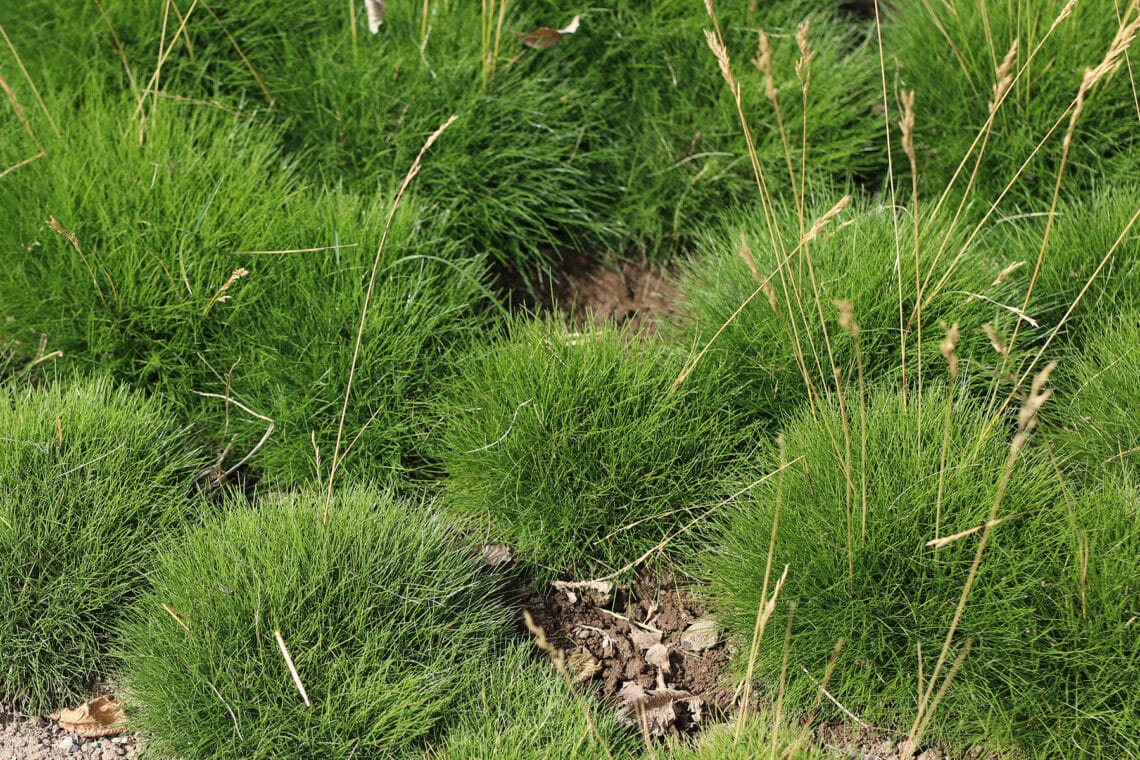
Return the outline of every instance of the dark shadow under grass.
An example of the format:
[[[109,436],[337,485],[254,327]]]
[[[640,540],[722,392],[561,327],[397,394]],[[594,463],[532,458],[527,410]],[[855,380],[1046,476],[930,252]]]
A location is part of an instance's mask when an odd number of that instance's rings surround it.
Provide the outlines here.
[[[123,627],[124,693],[132,723],[149,734],[148,748],[160,756],[230,758],[391,757],[424,748],[474,695],[507,629],[508,613],[494,600],[495,583],[476,554],[457,541],[456,530],[428,504],[402,501],[389,494],[354,488],[335,496],[327,524],[321,522],[323,498],[314,492],[264,497],[256,509],[234,502],[224,516],[163,550],[154,575],[154,588],[137,601]],[[290,674],[291,660],[305,695]]]
[[[33,389],[12,379],[0,386],[0,610],[0,702],[34,713],[46,712],[87,696],[95,677],[110,674],[117,667],[115,629],[124,607],[145,588],[155,545],[197,518],[204,504],[189,497],[190,481],[205,462],[162,404],[104,381],[61,381]]]

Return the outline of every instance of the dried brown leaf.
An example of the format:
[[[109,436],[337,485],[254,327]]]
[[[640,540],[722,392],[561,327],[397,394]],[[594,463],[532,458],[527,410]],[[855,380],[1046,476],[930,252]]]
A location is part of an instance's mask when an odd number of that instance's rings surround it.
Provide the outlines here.
[[[630,637],[635,646],[638,650],[646,650],[661,643],[662,635],[660,631],[654,632],[642,629],[638,626],[630,624]]]
[[[561,29],[555,29],[548,27],[541,27],[529,32],[513,32],[517,39],[526,46],[536,49],[548,49],[558,44],[565,35],[575,33],[579,27],[580,17],[576,15],[567,26]]]
[[[56,721],[64,730],[86,738],[94,738],[114,736],[122,733],[125,729],[125,718],[121,703],[108,696],[103,696],[73,708],[66,708],[51,714],[50,718]]]
[[[657,736],[665,734],[675,723],[677,719],[676,704],[686,703],[690,713],[696,721],[701,716],[702,700],[689,692],[667,688],[646,690],[635,682],[630,681],[625,683],[617,695],[621,701],[618,713],[619,720],[628,725],[638,725],[643,716],[644,724],[650,733]]]
[[[645,654],[645,659],[646,663],[657,668],[663,673],[669,673],[671,669],[668,646],[662,643],[658,643],[648,648]]]

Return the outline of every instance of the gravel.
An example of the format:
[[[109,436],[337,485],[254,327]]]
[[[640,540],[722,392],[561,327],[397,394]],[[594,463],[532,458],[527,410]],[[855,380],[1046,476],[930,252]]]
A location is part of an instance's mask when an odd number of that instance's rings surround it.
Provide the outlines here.
[[[59,759],[82,760],[117,760],[136,757],[138,751],[136,739],[130,736],[106,737],[95,739],[85,739],[65,731],[52,721],[42,717],[27,717],[0,707],[0,760],[54,760]]]

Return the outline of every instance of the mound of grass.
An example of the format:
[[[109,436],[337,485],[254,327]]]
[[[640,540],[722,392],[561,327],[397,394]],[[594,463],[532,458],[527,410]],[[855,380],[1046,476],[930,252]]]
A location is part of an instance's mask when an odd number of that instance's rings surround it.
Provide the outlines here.
[[[494,599],[494,580],[482,570],[481,559],[457,541],[456,530],[428,504],[408,503],[389,494],[356,489],[335,496],[327,523],[321,521],[323,498],[315,493],[267,496],[256,509],[235,502],[224,516],[165,549],[159,560],[152,590],[139,599],[123,628],[124,683],[132,722],[149,733],[148,747],[163,756],[219,758],[397,756],[438,738],[445,722],[476,693],[490,657],[506,630],[507,612]],[[295,682],[284,652],[288,654],[310,705]]]
[[[48,156],[6,177],[0,188],[0,203],[13,210],[12,223],[0,231],[0,246],[11,254],[0,288],[6,322],[0,323],[0,341],[21,340],[29,360],[42,334],[48,351],[63,350],[56,364],[98,370],[161,394],[220,449],[233,445],[227,467],[257,446],[270,417],[277,425],[252,464],[280,481],[301,482],[315,474],[317,457],[331,458],[370,273],[392,198],[306,187],[278,151],[276,132],[215,110],[195,110],[150,119],[145,143],[139,146],[130,97],[88,94],[83,113],[60,121],[61,138],[48,140]],[[376,415],[348,467],[384,480],[415,459],[420,431],[413,407],[427,395],[454,350],[467,344],[483,327],[488,299],[482,258],[451,237],[441,216],[409,195],[397,211],[378,268],[345,427],[351,437]]]
[[[884,53],[898,60],[901,87],[915,92],[920,184],[928,196],[942,193],[962,161],[965,167],[955,186],[955,194],[965,194],[970,181],[972,200],[990,203],[1014,179],[1010,203],[1019,210],[1039,211],[1052,194],[1062,154],[1062,142],[1085,71],[1105,62],[1120,29],[1137,18],[1136,6],[1121,2],[1068,4],[1062,0],[1035,3],[1031,11],[1019,3],[930,3],[919,0],[901,0],[884,13]],[[1082,197],[1107,181],[1135,178],[1140,166],[1134,77],[1119,48],[1108,71],[1087,91],[1065,170],[1064,191],[1069,197]],[[991,128],[985,129],[997,81],[1004,80],[1005,99],[996,111]],[[1024,170],[1019,169],[1042,140],[1046,144]],[[998,72],[1015,41],[1017,46],[1005,71]],[[895,167],[907,165],[900,151]],[[972,151],[971,145],[980,134],[983,138]]]
[[[754,418],[770,421],[835,388],[837,370],[843,387],[852,388],[865,380],[894,378],[916,388],[931,372],[943,377],[946,365],[938,350],[947,324],[958,323],[961,337],[958,350],[964,383],[987,389],[1002,358],[991,348],[981,325],[1006,312],[998,304],[1014,301],[1016,292],[1000,272],[1010,263],[1008,253],[973,244],[963,248],[964,239],[956,234],[949,237],[940,217],[925,215],[916,241],[913,221],[905,215],[893,216],[889,209],[857,201],[824,226],[815,239],[799,244],[806,231],[826,215],[826,208],[800,222],[794,207],[779,205],[777,225],[771,228],[760,211],[737,211],[730,222],[706,232],[701,256],[686,265],[677,285],[685,307],[670,330],[673,339],[706,352],[701,361],[719,365],[739,392],[734,402]],[[845,325],[839,300],[850,303],[857,336]],[[920,282],[924,306],[916,310]]]
[[[682,367],[679,356],[653,340],[637,340],[612,327],[578,334],[550,322],[517,322],[508,336],[470,354],[436,406],[442,425],[431,448],[447,474],[445,504],[456,513],[491,521],[493,530],[526,563],[540,584],[565,572],[578,577],[590,577],[621,569],[722,499],[723,474],[747,442],[747,428],[721,411],[717,390],[712,382],[692,382],[670,390]],[[685,534],[674,545],[687,543]]]
[[[197,515],[199,505],[187,495],[196,470],[204,464],[162,404],[104,381],[61,382],[31,389],[10,380],[0,387],[0,609],[0,702],[36,713],[57,708],[87,695],[95,677],[114,671],[114,630],[123,608],[146,586],[155,541],[168,537]]]
[[[162,98],[145,100],[140,115],[155,121],[218,106],[280,127],[279,145],[308,179],[358,192],[392,192],[427,134],[454,112],[461,118],[447,141],[440,144],[420,180],[456,238],[473,240],[503,263],[527,274],[565,250],[623,253],[635,245],[669,253],[692,241],[700,224],[754,192],[755,184],[732,98],[722,85],[702,30],[712,23],[699,2],[627,0],[581,11],[579,30],[548,49],[527,49],[512,33],[569,23],[574,12],[560,3],[393,3],[377,36],[365,33],[363,2],[354,21],[348,4],[332,12],[322,3],[212,3],[189,14],[184,29],[174,37],[164,1],[110,0],[69,15],[50,5],[35,5],[6,21],[15,38],[57,46],[51,30],[58,29],[96,66],[73,66],[71,57],[28,50],[28,62],[45,89],[71,93],[82,102],[91,81],[139,96],[162,51]],[[862,27],[838,22],[834,12],[808,2],[783,2],[748,11],[727,9],[722,21],[745,93],[744,107],[771,185],[787,191],[807,179],[877,178],[886,164],[872,103],[878,98],[874,61]],[[757,55],[757,27],[769,31],[775,106],[765,96],[764,74],[747,62]],[[795,64],[803,55],[794,36],[802,21],[812,57],[806,101]]]
[[[1133,184],[1107,185],[1082,198],[1062,203],[1057,210],[1026,312],[1041,325],[1036,330],[1023,323],[1022,328],[1037,343],[1060,325],[1054,345],[1079,350],[1085,349],[1090,336],[1099,332],[1106,314],[1125,314],[1140,311],[1140,230],[1134,217],[1140,207],[1140,186]],[[1038,217],[1013,218],[995,224],[983,246],[1014,261],[1026,262],[1008,278],[1018,293],[1016,305],[1020,307],[1032,277],[1046,230],[1046,220]],[[999,317],[1005,334],[1010,335],[1015,318],[1011,313]]]
[[[1003,492],[1001,485],[1012,449],[1000,434],[985,435],[991,418],[965,397],[949,399],[944,392],[928,389],[921,417],[915,403],[905,409],[897,392],[875,394],[868,404],[865,446],[852,429],[853,450],[847,455],[843,442],[844,421],[835,403],[812,415],[801,412],[785,429],[787,468],[736,502],[720,528],[720,547],[708,564],[712,595],[732,630],[747,641],[753,634],[768,559],[774,561],[769,593],[785,564],[790,569],[768,632],[784,631],[788,615],[793,615],[788,682],[791,701],[812,699],[838,639],[845,641],[827,689],[867,721],[907,728],[916,713],[916,695],[929,683],[953,620],[960,614],[937,685],[950,674],[950,688],[926,732],[953,741],[994,741],[1061,748],[1094,728],[1106,743],[1134,747],[1135,729],[1116,717],[1103,724],[1112,708],[1133,708],[1117,680],[1087,700],[1090,713],[1074,714],[1073,694],[1085,682],[1080,669],[1104,670],[1134,662],[1136,653],[1121,644],[1127,636],[1122,599],[1087,608],[1088,619],[1073,616],[1079,607],[1072,556],[1079,552],[1080,534],[1094,535],[1106,554],[1102,581],[1123,597],[1136,570],[1119,573],[1136,531],[1125,516],[1135,505],[1089,501],[1080,509],[1067,508],[1062,481],[1051,459],[1040,449],[1023,449]],[[758,672],[781,673],[783,649],[766,638],[759,651]],[[926,542],[972,530],[937,551]],[[1000,524],[982,530],[998,497]],[[972,571],[982,534],[986,542],[976,576]],[[1071,653],[1081,663],[1074,669],[1058,665]],[[767,552],[778,509],[775,554]],[[780,458],[771,450],[765,464],[774,471]],[[971,589],[963,609],[959,601],[968,582]]]
[[[574,758],[619,757],[631,756],[637,740],[628,728],[618,725],[615,711],[586,696],[575,697],[562,677],[547,664],[535,662],[530,650],[534,647],[529,643],[510,647],[477,686],[468,708],[449,730],[438,751],[438,756],[452,760],[567,760]],[[584,710],[591,712],[589,722]]]
[[[1125,470],[1140,476],[1140,421],[1136,418],[1140,405],[1140,387],[1136,384],[1140,373],[1140,322],[1135,312],[1115,318],[1101,316],[1104,324],[1091,338],[1085,351],[1069,360],[1063,367],[1064,389],[1059,395],[1056,413],[1066,427],[1053,437],[1059,449],[1083,466],[1082,481],[1095,481],[1111,470]]]

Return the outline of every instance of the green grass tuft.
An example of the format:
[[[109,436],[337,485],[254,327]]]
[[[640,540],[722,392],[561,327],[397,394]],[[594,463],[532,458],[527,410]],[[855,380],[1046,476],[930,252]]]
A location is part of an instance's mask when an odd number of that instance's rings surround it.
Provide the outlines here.
[[[636,739],[627,727],[618,725],[615,710],[585,695],[574,697],[569,686],[549,664],[536,662],[532,655],[533,644],[511,646],[479,683],[468,707],[439,746],[439,756],[451,760],[563,760],[604,757],[607,750],[614,757],[627,757],[636,746]],[[584,709],[589,710],[593,729],[585,716]]]
[[[753,632],[776,504],[780,509],[774,564],[777,576],[786,563],[791,568],[768,632],[782,631],[791,605],[795,605],[788,690],[793,703],[814,698],[816,681],[804,676],[801,665],[819,679],[838,638],[846,641],[827,689],[864,720],[896,725],[914,715],[920,645],[924,678],[930,677],[957,605],[979,540],[976,532],[934,552],[925,542],[985,524],[1010,450],[1000,425],[987,437],[988,415],[963,396],[953,399],[945,468],[940,470],[947,394],[929,389],[924,402],[925,417],[902,407],[898,392],[875,394],[868,406],[866,454],[853,453],[849,484],[835,439],[843,425],[833,404],[815,417],[802,412],[785,427],[787,467],[783,480],[772,478],[733,506],[719,533],[721,545],[708,564],[712,595],[736,634],[747,640]],[[1136,536],[1120,501],[1079,498],[1080,509],[1069,508],[1054,463],[1041,450],[1026,449],[1014,468],[993,531],[949,652],[947,667],[969,639],[973,644],[928,732],[954,742],[1000,741],[1025,746],[1061,746],[1093,729],[1099,741],[1118,748],[1135,747],[1136,731],[1109,713],[1131,704],[1117,680],[1085,695],[1089,710],[1082,719],[1072,712],[1073,696],[1085,681],[1078,669],[1060,665],[1070,655],[1100,673],[1135,662],[1135,648],[1121,647],[1126,625],[1118,600],[1109,605],[1111,593],[1130,594],[1121,564]],[[1078,550],[1079,530],[1095,536],[1104,555],[1100,578],[1115,590],[1087,609],[1087,620],[1074,611],[1076,575],[1071,559]],[[773,636],[761,643],[758,669],[779,673],[783,655]],[[862,519],[862,471],[866,473],[866,523]],[[778,461],[773,450],[762,461],[772,470]]]
[[[747,428],[720,411],[717,395],[710,383],[691,382],[670,390],[682,367],[680,357],[654,340],[638,340],[611,327],[575,334],[556,324],[518,322],[506,338],[471,354],[437,406],[442,425],[433,448],[447,474],[446,505],[457,513],[492,522],[493,529],[533,571],[539,584],[567,572],[576,577],[590,577],[618,570],[688,523],[701,521],[698,517],[724,496],[720,479],[747,443]],[[688,543],[692,534],[684,534],[669,549]]]
[[[477,690],[490,656],[507,627],[507,612],[494,600],[495,584],[476,555],[457,542],[456,530],[428,504],[416,504],[360,488],[336,495],[327,524],[320,523],[322,499],[313,493],[267,495],[256,509],[234,502],[226,515],[165,549],[154,575],[154,588],[138,601],[123,628],[124,687],[133,724],[149,733],[148,747],[161,756],[218,758],[392,756],[420,748],[439,737],[444,726]],[[274,635],[279,630],[312,705],[305,706]]]
[[[89,93],[84,113],[61,121],[62,138],[49,140],[49,156],[5,178],[0,199],[6,207],[22,209],[0,233],[0,245],[12,253],[0,289],[6,322],[0,323],[0,341],[19,340],[29,361],[43,334],[47,351],[62,350],[56,365],[99,371],[161,395],[219,451],[232,444],[227,467],[252,450],[266,431],[267,422],[207,393],[226,396],[277,423],[273,433],[251,464],[278,481],[303,482],[315,475],[327,476],[366,286],[391,199],[305,185],[277,150],[274,131],[212,110],[151,122],[146,143],[140,147],[130,118],[132,99]],[[377,417],[346,464],[347,472],[385,480],[416,462],[423,429],[416,412],[455,350],[477,338],[489,315],[483,258],[449,235],[446,224],[426,204],[409,195],[397,210],[378,272],[345,428],[351,438],[375,413]],[[75,236],[82,254],[44,221],[49,215]],[[324,466],[317,473],[313,435]]]
[[[200,504],[188,497],[192,478],[205,461],[194,453],[185,431],[176,428],[164,405],[103,381],[60,382],[33,389],[11,380],[0,386],[0,606],[0,702],[33,712],[49,711],[87,696],[94,679],[114,671],[115,627],[124,607],[145,588],[155,544],[197,517]]]

